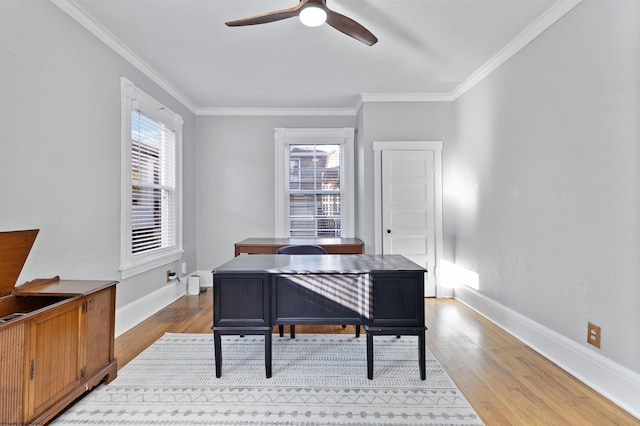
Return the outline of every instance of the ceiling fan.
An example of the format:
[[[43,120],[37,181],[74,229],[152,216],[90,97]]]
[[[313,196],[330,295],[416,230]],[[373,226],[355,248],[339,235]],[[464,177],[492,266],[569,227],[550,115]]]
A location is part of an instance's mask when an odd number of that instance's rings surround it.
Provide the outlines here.
[[[345,34],[358,40],[367,45],[372,46],[379,40],[372,33],[359,23],[345,16],[330,9],[326,5],[326,0],[300,0],[299,4],[291,8],[266,13],[225,23],[229,27],[254,25],[273,22],[297,16],[308,26],[319,26],[325,22],[332,27]]]

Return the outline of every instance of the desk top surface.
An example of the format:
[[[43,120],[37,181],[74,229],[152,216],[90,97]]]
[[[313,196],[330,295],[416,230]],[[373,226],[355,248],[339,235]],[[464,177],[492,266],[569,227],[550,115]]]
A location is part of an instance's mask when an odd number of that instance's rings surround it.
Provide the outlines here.
[[[235,245],[279,245],[304,244],[327,245],[334,245],[355,244],[362,245],[363,243],[360,239],[354,238],[314,238],[311,237],[307,238],[249,238],[239,242]]]
[[[426,272],[426,269],[400,255],[361,255],[357,254],[343,255],[300,255],[267,254],[263,255],[241,255],[214,269],[213,273],[244,272],[284,274],[313,274],[348,273],[361,274],[375,272],[409,271]]]

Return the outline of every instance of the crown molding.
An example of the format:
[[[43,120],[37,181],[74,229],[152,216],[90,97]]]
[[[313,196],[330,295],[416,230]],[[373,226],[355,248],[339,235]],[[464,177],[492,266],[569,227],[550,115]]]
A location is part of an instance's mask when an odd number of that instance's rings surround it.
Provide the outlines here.
[[[186,108],[195,114],[198,108],[191,101],[160,74],[132,51],[123,43],[109,31],[92,17],[81,7],[74,0],[50,0],[53,3],[95,36],[131,64],[178,101]]]
[[[363,93],[360,95],[363,103],[368,102],[378,102],[382,103],[387,102],[449,102],[453,100],[451,93]]]
[[[559,0],[546,11],[502,49],[472,74],[451,93],[452,101],[457,99],[480,82],[536,38],[557,21],[584,0]]]
[[[145,62],[92,17],[73,0],[50,0],[56,5],[163,89],[189,110],[197,115],[226,116],[356,116],[365,102],[453,102],[483,80],[557,21],[584,0],[559,0],[508,44],[450,93],[361,93],[353,108],[244,108],[198,107],[160,74]]]
[[[206,108],[198,108],[195,115],[202,116],[353,116],[357,115],[357,109],[353,108],[234,108],[212,107]]]

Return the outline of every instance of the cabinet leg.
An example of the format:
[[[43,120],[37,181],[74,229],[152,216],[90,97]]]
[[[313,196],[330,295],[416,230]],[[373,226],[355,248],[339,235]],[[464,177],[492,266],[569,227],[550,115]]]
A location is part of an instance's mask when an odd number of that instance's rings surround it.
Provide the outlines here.
[[[215,362],[216,378],[220,378],[221,376],[222,357],[221,348],[221,337],[220,332],[214,330],[214,352]]]
[[[278,328],[279,332],[279,336],[282,337],[284,336],[284,327],[283,325],[279,325]]]

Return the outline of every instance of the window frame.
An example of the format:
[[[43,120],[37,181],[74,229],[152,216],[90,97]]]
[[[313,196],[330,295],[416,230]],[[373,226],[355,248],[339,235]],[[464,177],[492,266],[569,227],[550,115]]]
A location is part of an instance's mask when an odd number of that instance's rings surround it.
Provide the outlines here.
[[[288,197],[289,157],[290,145],[342,145],[341,162],[341,202],[346,209],[342,216],[341,233],[342,238],[353,238],[355,234],[355,148],[355,128],[277,128],[274,130],[275,136],[275,225],[277,238],[290,238],[289,221],[289,201]]]
[[[123,279],[142,273],[178,260],[182,257],[183,252],[182,231],[182,129],[184,121],[182,117],[165,106],[137,87],[125,77],[121,77],[121,223],[120,250],[121,256],[119,270]],[[175,245],[135,254],[132,251],[132,183],[131,179],[132,161],[132,145],[131,141],[132,129],[131,114],[137,110],[150,118],[165,125],[175,133],[175,170],[176,182],[175,186],[176,196],[175,226],[176,238]]]

